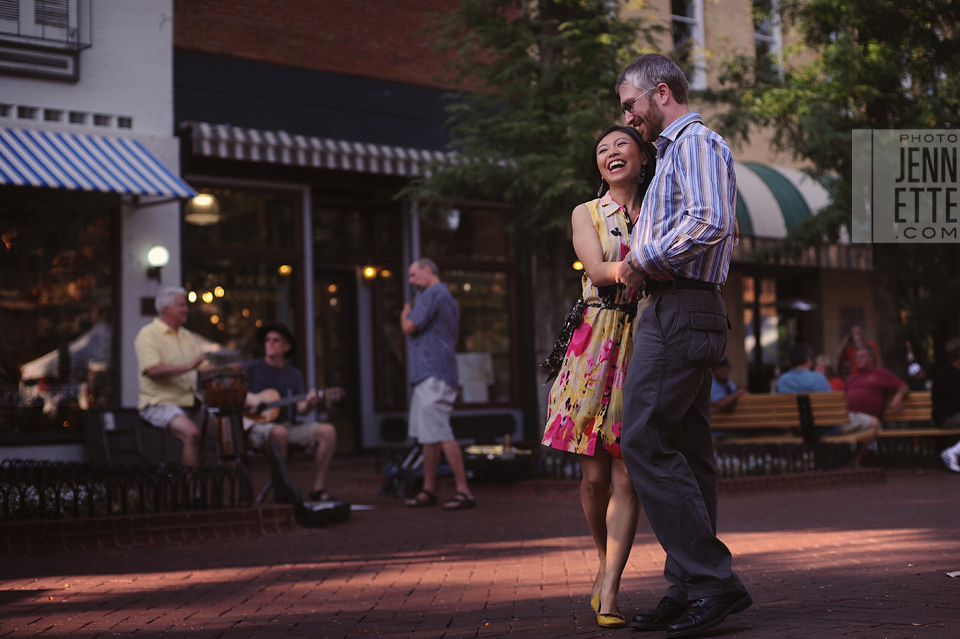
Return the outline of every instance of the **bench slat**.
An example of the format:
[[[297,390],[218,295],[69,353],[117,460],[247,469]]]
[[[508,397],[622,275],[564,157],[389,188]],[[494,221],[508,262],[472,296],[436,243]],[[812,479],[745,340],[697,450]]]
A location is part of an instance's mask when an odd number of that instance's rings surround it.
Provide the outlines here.
[[[956,436],[960,436],[960,429],[917,428],[908,428],[904,429],[894,429],[882,430],[877,434],[881,438],[914,437]]]

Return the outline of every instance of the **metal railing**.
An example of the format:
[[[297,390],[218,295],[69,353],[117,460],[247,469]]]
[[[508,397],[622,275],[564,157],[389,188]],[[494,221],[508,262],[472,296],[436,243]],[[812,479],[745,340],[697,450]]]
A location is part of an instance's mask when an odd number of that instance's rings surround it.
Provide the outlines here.
[[[248,469],[242,466],[187,468],[177,466],[155,467],[134,467],[115,465],[57,462],[13,459],[0,462],[0,522],[101,517],[120,515],[193,511],[252,506],[253,488]]]
[[[779,475],[841,469],[851,466],[853,451],[848,444],[821,443],[807,444],[748,444],[726,445],[717,442],[714,453],[718,478]],[[579,462],[576,455],[552,449],[545,449],[538,452],[535,476],[542,479],[580,479],[582,475]]]

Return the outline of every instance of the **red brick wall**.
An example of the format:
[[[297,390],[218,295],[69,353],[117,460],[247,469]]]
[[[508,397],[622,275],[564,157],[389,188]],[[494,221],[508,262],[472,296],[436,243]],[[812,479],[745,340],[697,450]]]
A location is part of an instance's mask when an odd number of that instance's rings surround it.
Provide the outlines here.
[[[442,11],[456,5],[455,0],[175,0],[175,46],[179,48],[306,68],[427,86],[442,86],[437,77],[442,71],[438,58],[423,34],[415,32],[427,24],[426,13]]]

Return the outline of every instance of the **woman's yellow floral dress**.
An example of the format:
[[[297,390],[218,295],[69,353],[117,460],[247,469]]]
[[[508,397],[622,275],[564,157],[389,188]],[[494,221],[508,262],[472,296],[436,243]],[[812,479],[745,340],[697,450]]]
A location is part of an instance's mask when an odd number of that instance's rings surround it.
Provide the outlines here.
[[[582,279],[583,299],[587,304],[580,322],[573,334],[563,363],[550,393],[547,423],[542,442],[545,446],[586,455],[595,455],[598,439],[612,456],[622,458],[620,450],[623,383],[633,348],[632,335],[638,294],[636,289],[622,285],[595,287],[585,273]],[[607,192],[602,198],[587,203],[602,246],[605,262],[619,262],[628,254],[631,225],[626,214]]]

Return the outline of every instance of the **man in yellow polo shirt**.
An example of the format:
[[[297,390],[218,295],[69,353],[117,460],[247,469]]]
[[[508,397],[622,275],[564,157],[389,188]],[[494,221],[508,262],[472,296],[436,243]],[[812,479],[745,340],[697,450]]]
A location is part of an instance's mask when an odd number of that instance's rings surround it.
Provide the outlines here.
[[[197,370],[208,354],[203,352],[198,337],[183,327],[188,315],[187,291],[178,287],[166,287],[161,290],[154,301],[159,316],[139,331],[134,343],[139,372],[139,395],[138,406],[142,419],[154,426],[166,430],[183,443],[181,462],[186,467],[198,467],[200,463],[200,429],[198,425],[200,401],[197,386]]]

